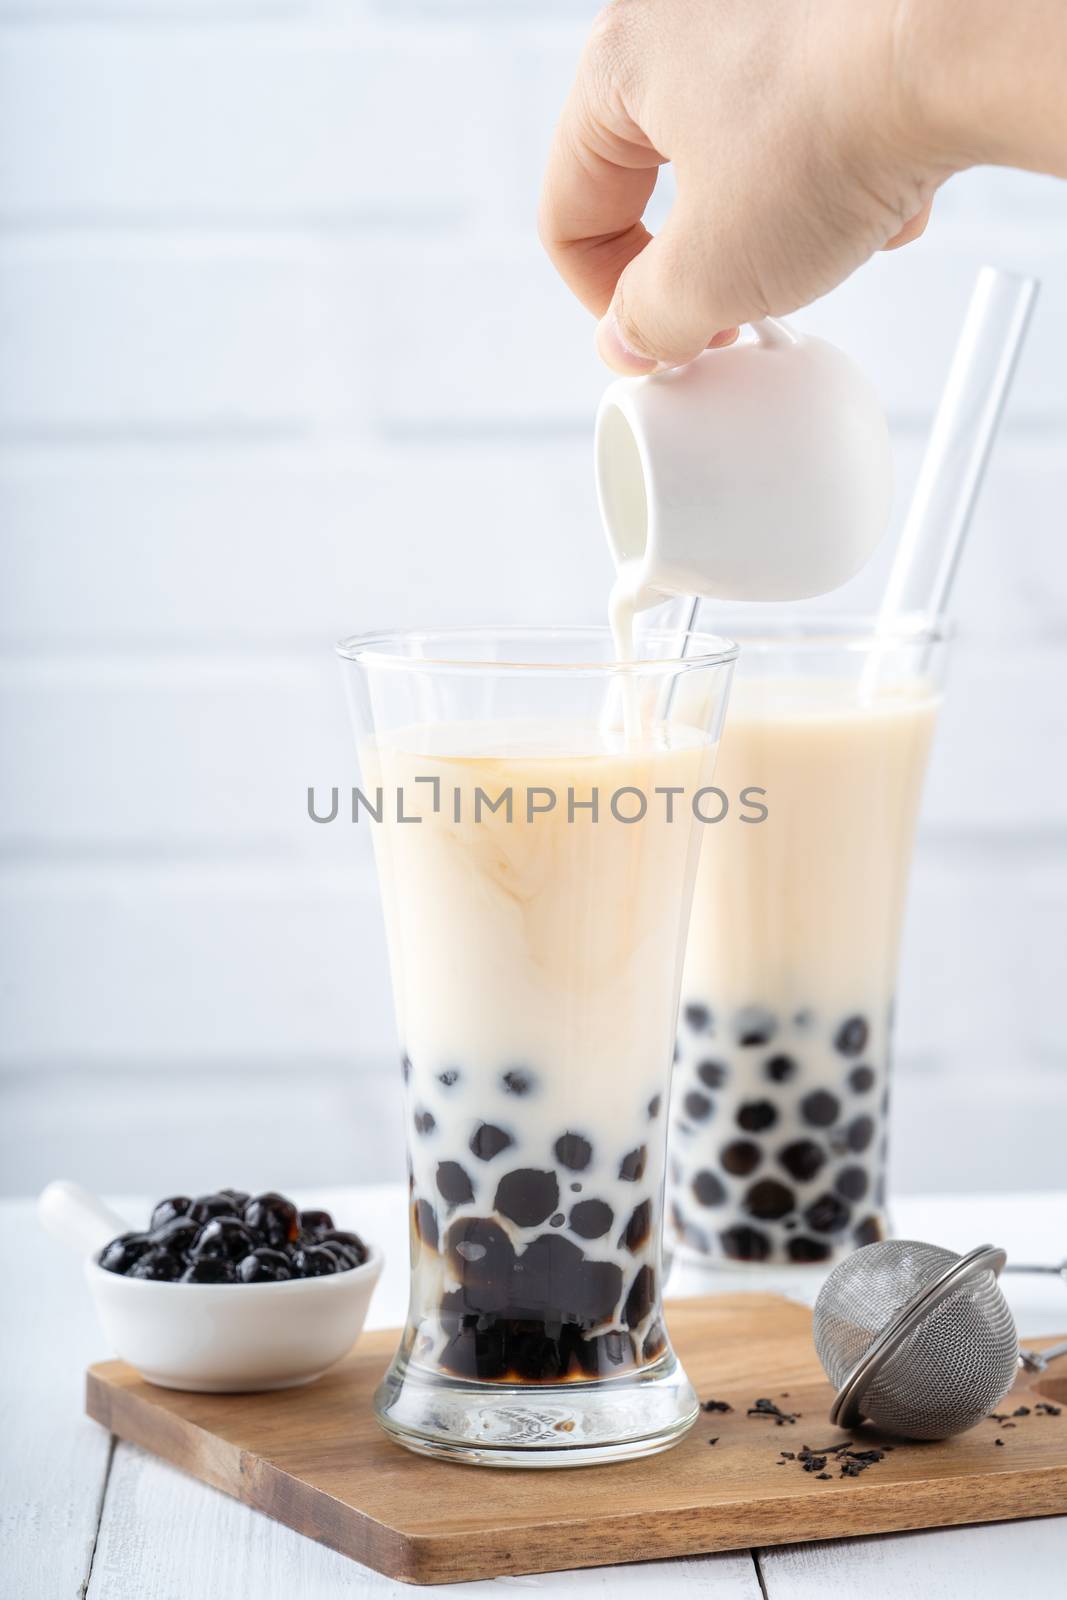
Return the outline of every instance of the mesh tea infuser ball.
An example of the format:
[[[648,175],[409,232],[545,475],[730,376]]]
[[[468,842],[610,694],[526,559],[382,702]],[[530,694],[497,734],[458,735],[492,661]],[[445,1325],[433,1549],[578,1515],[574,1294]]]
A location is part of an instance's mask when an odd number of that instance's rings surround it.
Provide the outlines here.
[[[973,1427],[1003,1398],[1017,1374],[1019,1354],[1015,1322],[996,1279],[1006,1260],[1004,1251],[985,1244],[964,1255],[918,1241],[891,1240],[862,1247],[840,1263],[825,1281],[814,1307],[814,1337],[819,1360],[837,1391],[830,1422],[848,1429],[866,1419],[884,1432],[915,1439],[942,1439]]]

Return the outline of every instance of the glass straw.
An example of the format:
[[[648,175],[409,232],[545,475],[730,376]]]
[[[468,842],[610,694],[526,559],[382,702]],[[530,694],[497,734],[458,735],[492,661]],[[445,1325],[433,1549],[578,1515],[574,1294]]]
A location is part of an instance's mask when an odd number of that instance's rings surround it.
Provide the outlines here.
[[[938,614],[946,605],[1039,288],[1039,279],[985,266],[979,272],[940,401],[914,493],[904,522],[879,613],[877,634],[892,634],[907,613]],[[862,688],[869,692],[877,675],[880,651],[871,652],[863,670]]]

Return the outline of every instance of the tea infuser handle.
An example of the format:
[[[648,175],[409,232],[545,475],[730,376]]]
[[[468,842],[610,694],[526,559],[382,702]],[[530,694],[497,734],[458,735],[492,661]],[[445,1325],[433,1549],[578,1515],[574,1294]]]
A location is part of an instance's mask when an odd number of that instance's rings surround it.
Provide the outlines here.
[[[1060,1276],[1067,1283],[1067,1260],[1055,1265],[1046,1264],[1008,1263],[1004,1270],[1010,1273],[1051,1275]]]
[[[1067,1340],[1059,1344],[1039,1352],[1035,1351],[1020,1350],[1019,1361],[1021,1367],[1029,1373],[1042,1373],[1052,1361],[1067,1354]]]

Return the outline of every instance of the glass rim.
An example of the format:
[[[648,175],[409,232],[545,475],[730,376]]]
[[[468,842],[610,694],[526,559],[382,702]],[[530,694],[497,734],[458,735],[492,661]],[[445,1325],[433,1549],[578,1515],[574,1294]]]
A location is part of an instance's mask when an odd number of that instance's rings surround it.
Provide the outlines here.
[[[782,649],[817,652],[832,649],[860,653],[874,652],[885,648],[928,647],[950,642],[956,634],[955,622],[946,614],[918,611],[900,614],[891,623],[883,623],[877,613],[814,611],[779,617],[729,618],[731,626],[736,628],[741,655],[767,653]],[[703,601],[702,606],[714,607],[715,601]]]
[[[640,644],[656,641],[670,644],[671,655],[658,657],[639,656],[629,661],[618,660],[611,652],[612,632],[607,624],[544,625],[504,624],[500,625],[459,625],[428,629],[420,628],[381,630],[340,639],[333,648],[343,660],[366,666],[404,671],[419,670],[464,674],[532,674],[557,673],[580,677],[633,673],[643,675],[670,674],[732,663],[738,657],[739,645],[723,635],[702,630],[660,628],[640,634]],[[519,642],[523,639],[568,641],[577,639],[602,640],[609,646],[604,660],[542,660],[469,658],[461,655],[411,654],[399,646],[497,639]]]

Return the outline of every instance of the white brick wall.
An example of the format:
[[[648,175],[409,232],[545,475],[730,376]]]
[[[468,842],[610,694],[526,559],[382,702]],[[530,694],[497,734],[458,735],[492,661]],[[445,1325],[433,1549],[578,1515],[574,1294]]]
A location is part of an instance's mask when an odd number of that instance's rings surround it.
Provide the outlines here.
[[[53,1083],[79,1123],[88,1092],[155,1095],[175,1118],[174,1070],[197,1082],[284,1084],[285,1070],[377,1072],[395,1051],[377,902],[365,836],[305,820],[305,786],[351,782],[353,755],[331,640],[347,629],[427,620],[600,618],[608,575],[589,474],[589,421],[605,377],[592,356],[589,324],[542,259],[531,228],[544,149],[595,2],[559,0],[0,0],[0,711],[6,778],[0,810],[0,1088],[11,1085],[7,1186],[42,1180],[30,1136]],[[1067,457],[1067,187],[1028,175],[979,171],[950,186],[921,245],[877,261],[800,320],[852,350],[879,384],[896,427],[902,495],[907,491],[975,269],[987,259],[1040,272],[1045,289],[957,594],[961,634],[930,781],[908,925],[900,1022],[908,1107],[1003,1102],[1009,1080],[1032,1084],[1044,1120],[1063,1096],[1067,859]],[[1035,1162],[1001,1150],[997,1182],[1054,1184],[1054,1148]],[[332,1180],[395,1166],[366,1129],[352,1128],[352,1167],[322,1174]],[[906,1181],[923,1183],[926,1146],[902,1127]],[[865,604],[877,590],[878,562],[837,603]],[[373,1117],[396,1111],[375,1077]]]

